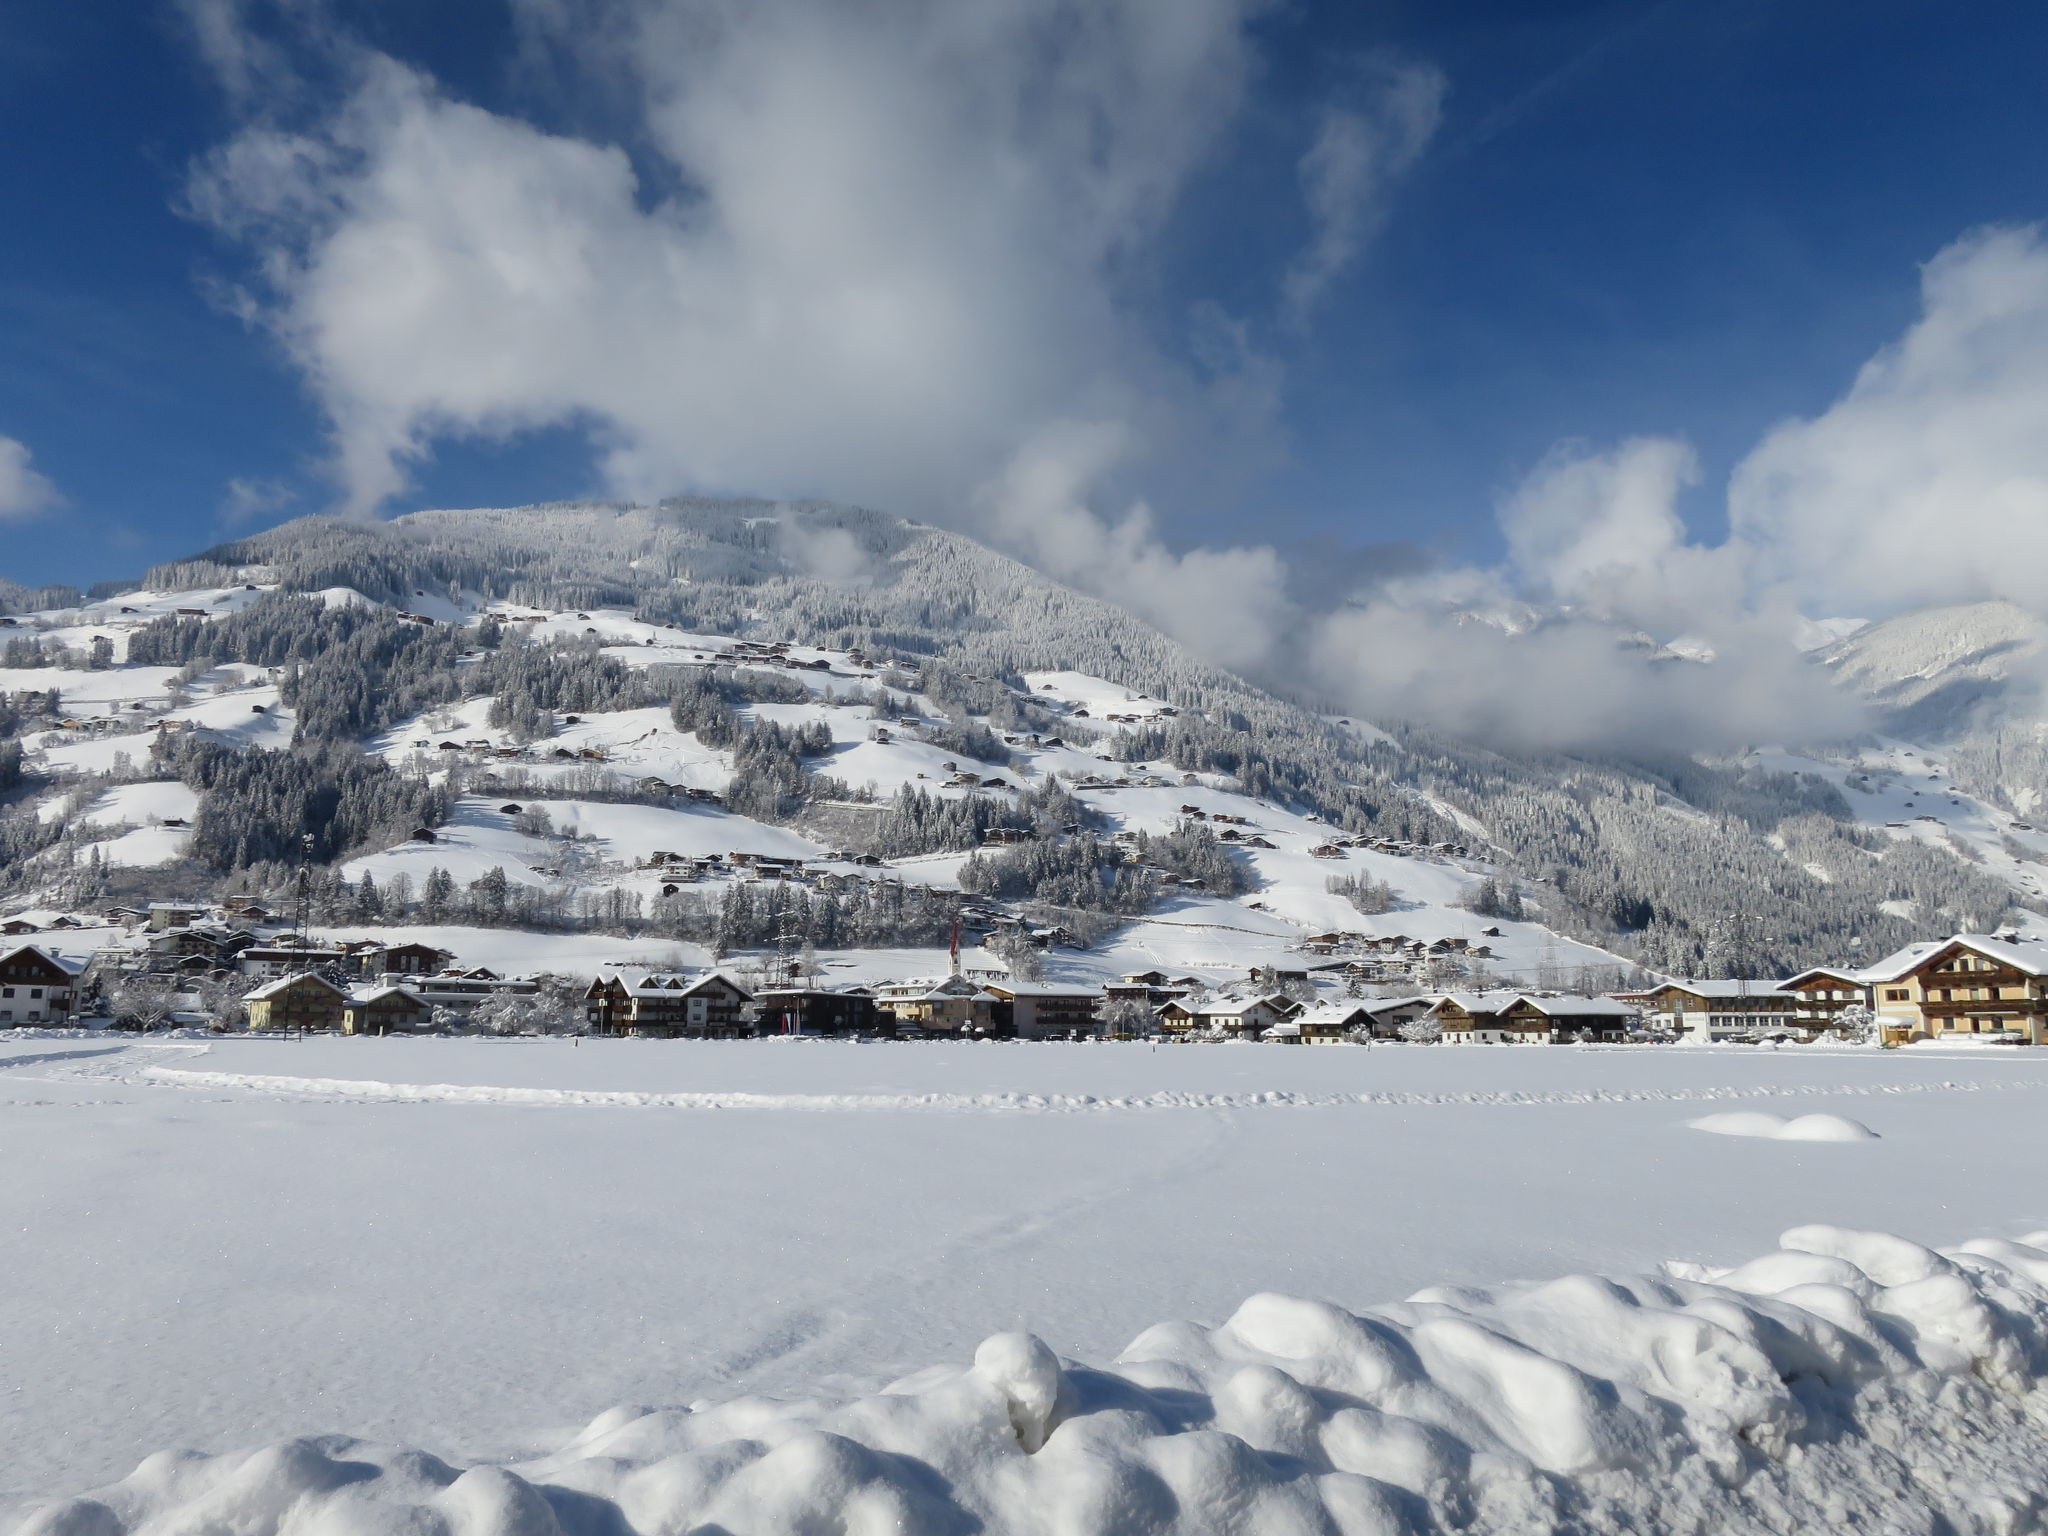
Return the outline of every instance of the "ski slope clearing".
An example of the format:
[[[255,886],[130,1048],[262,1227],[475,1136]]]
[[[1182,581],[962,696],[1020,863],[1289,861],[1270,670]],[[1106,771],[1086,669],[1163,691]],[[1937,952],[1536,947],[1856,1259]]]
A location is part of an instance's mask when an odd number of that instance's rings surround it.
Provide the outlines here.
[[[1955,786],[1945,752],[1912,743],[1883,739],[1840,761],[1770,747],[1751,753],[1748,760],[1767,771],[1811,774],[1834,783],[1862,825],[1886,831],[1895,838],[1907,838],[1964,849],[1966,856],[2028,898],[2048,900],[2048,830]]]
[[[1996,1373],[2034,1348],[2016,1332],[2033,1313],[1961,1256],[1917,1286],[1865,1250],[1872,1290],[1833,1258],[1720,1274],[1813,1218],[1947,1241],[1971,1232],[2023,1240],[2048,1214],[1986,1168],[2029,1167],[2048,1094],[2048,1060],[1997,1052],[898,1045],[427,1040],[135,1044],[80,1036],[0,1042],[0,1223],[17,1236],[0,1336],[12,1391],[0,1398],[0,1509],[105,1486],[169,1446],[208,1454],[157,1459],[108,1500],[126,1530],[146,1517],[268,1532],[333,1461],[356,1464],[362,1515],[384,1530],[448,1481],[404,1445],[462,1465],[509,1466],[578,1531],[572,1488],[620,1507],[620,1530],[804,1530],[795,1514],[715,1502],[763,1481],[807,1497],[889,1500],[897,1453],[932,1461],[991,1530],[1191,1530],[1206,1486],[1240,1531],[1244,1510],[1311,1509],[1346,1474],[1382,1481],[1393,1524],[1491,1509],[1504,1531],[1544,1500],[1589,1528],[1662,1529],[1620,1489],[1693,1488],[1705,1529],[1768,1529],[1769,1499],[1804,1518],[1820,1487],[1891,1457],[1994,1487],[1978,1449],[2023,1443],[2021,1401]],[[1110,1374],[1062,1367],[1042,1460],[989,1458],[987,1399],[873,1393],[934,1363],[963,1368],[990,1335],[1025,1330]],[[1686,1124],[1706,1110],[1843,1114],[1879,1127],[1884,1139],[1850,1147],[1701,1136]],[[1350,1397],[1343,1317],[1315,1303],[1244,1302],[1265,1292],[1329,1301],[1404,1362],[1386,1396]],[[572,1095],[856,1096],[859,1110],[682,1108]],[[532,1090],[461,1097],[330,1091],[337,1081]],[[1040,1355],[1013,1342],[990,1351],[1020,1395]],[[527,1495],[486,1471],[511,1504],[479,1507],[476,1530],[505,1530]],[[1087,1465],[1129,1524],[1072,1502]],[[1590,1272],[1646,1279],[1502,1290],[1501,1281]],[[874,1473],[816,1485],[797,1470],[822,1455]],[[1008,1097],[1008,1105],[918,1107],[932,1093]],[[245,1452],[339,1431],[371,1442]],[[1982,1504],[1954,1504],[1956,1530],[1990,1529]],[[1206,1319],[1125,1349],[1159,1318]],[[1063,1112],[1057,1095],[1129,1104]],[[1800,1338],[1809,1366],[1780,1370]],[[623,1403],[593,1439],[578,1429]]]

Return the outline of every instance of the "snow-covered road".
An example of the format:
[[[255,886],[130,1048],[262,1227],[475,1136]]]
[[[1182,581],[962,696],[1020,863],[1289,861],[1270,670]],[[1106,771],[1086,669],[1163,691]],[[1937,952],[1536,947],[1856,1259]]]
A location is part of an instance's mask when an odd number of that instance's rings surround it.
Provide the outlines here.
[[[1279,1291],[1359,1308],[1433,1285],[1652,1269],[1666,1258],[1728,1264],[1771,1249],[1781,1229],[1816,1220],[1945,1242],[2048,1228],[2048,1198],[2033,1175],[2048,1098],[2048,1055],[2006,1052],[1027,1046],[390,1041],[232,1042],[209,1050],[47,1038],[0,1045],[0,1227],[10,1237],[0,1347],[11,1391],[0,1397],[0,1508],[104,1483],[165,1446],[227,1449],[336,1430],[463,1459],[538,1454],[616,1403],[681,1404],[757,1391],[869,1390],[1010,1328],[1037,1332],[1063,1354],[1103,1361],[1160,1318],[1223,1319],[1253,1292]],[[1703,1133],[1701,1105],[1861,1121],[1880,1139],[1839,1144]]]

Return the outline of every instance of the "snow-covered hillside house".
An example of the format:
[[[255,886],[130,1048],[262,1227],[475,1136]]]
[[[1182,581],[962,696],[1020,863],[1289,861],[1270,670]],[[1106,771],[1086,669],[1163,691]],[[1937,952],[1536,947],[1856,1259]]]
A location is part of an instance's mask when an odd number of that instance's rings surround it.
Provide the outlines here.
[[[147,924],[151,931],[158,932],[185,927],[205,919],[209,909],[203,904],[165,901],[149,903],[147,910]]]
[[[1439,1026],[1441,1041],[1452,1044],[1545,1044],[1625,1040],[1638,1015],[1632,1007],[1609,997],[1557,996],[1504,992],[1446,994],[1437,1000],[1426,1015]]]
[[[535,979],[503,977],[483,966],[465,970],[453,970],[432,974],[411,974],[387,971],[376,975],[373,980],[384,985],[401,984],[430,1008],[441,1007],[466,1012],[492,997],[505,995],[532,996],[538,992],[539,984]]]
[[[1677,980],[1647,990],[1645,1006],[1650,1026],[1655,1030],[1703,1041],[1791,1034],[1798,1026],[1799,996],[1767,982],[1747,979]]]
[[[377,985],[349,993],[343,1007],[342,1032],[352,1035],[383,1035],[413,1031],[432,1022],[433,1008],[414,993],[399,985]]]
[[[886,984],[875,988],[876,1005],[893,1015],[899,1030],[953,1036],[993,1036],[999,1033],[996,1016],[998,999],[980,983],[958,974],[937,980],[927,978]]]
[[[680,974],[621,970],[604,973],[594,980],[585,995],[586,1020],[594,1034],[663,1038],[736,1038],[754,1033],[746,1011],[752,996],[720,973],[712,972],[692,978]]]
[[[894,1016],[877,1009],[873,995],[864,989],[791,988],[766,989],[755,996],[759,1009],[758,1029],[763,1035],[853,1035],[893,1032]]]
[[[1250,1039],[1261,1038],[1276,1025],[1293,1020],[1304,1005],[1283,995],[1232,995],[1200,1000],[1176,1000],[1159,1010],[1160,1029],[1171,1036],[1199,1033]]]
[[[366,946],[357,952],[357,961],[365,974],[411,975],[426,975],[442,972],[452,965],[456,958],[452,953],[421,942],[403,942],[394,944]]]
[[[1965,1037],[2040,1045],[2048,1042],[2048,942],[1987,934],[1962,934],[1945,940],[1908,946],[1858,974],[1871,987],[1881,1028],[1888,1042]]]
[[[1845,1008],[1856,1005],[1869,1006],[1871,1002],[1871,986],[1859,973],[1826,967],[1813,967],[1780,983],[1780,989],[1792,995],[1794,1022],[1804,1035],[1816,1037],[1839,1028],[1839,1016]]]
[[[273,980],[321,967],[339,966],[346,957],[341,949],[318,945],[279,944],[275,945],[252,945],[241,950],[235,961],[243,973],[261,981]]]
[[[1287,1024],[1274,1026],[1274,1038],[1309,1044],[1340,1043],[1371,1031],[1372,1013],[1362,1000],[1314,1003],[1305,1007]]]
[[[85,963],[35,945],[26,945],[0,956],[0,1027],[68,1023],[75,1008],[77,984]]]
[[[1106,1002],[1136,1001],[1153,1010],[1203,989],[1204,983],[1192,976],[1173,977],[1161,971],[1153,970],[1124,975],[1118,982],[1107,983],[1102,990]]]
[[[300,973],[269,980],[244,996],[250,1030],[338,1031],[342,1028],[347,995],[342,987],[314,973]]]
[[[1424,1017],[1433,1005],[1429,998],[1416,997],[1399,999],[1347,999],[1319,1002],[1304,1007],[1290,1022],[1275,1028],[1286,1030],[1290,1024],[1297,1033],[1273,1036],[1279,1039],[1295,1039],[1308,1044],[1338,1043],[1366,1037],[1386,1039],[1397,1038],[1400,1026]]]
[[[1100,992],[1068,985],[1017,981],[987,982],[984,989],[999,1001],[993,1012],[997,1030],[1026,1039],[1089,1035],[1098,1031],[1097,1009],[1103,997]]]

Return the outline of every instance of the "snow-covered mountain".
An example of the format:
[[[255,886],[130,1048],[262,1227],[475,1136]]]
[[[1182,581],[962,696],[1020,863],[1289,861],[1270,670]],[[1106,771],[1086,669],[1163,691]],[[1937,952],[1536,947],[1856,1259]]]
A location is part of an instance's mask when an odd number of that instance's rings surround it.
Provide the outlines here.
[[[1933,927],[1991,927],[2034,891],[2022,870],[1985,864],[1979,845],[1893,826],[1842,753],[1772,749],[1729,760],[1505,755],[1406,723],[1324,715],[1225,673],[1110,603],[1075,592],[961,535],[874,513],[823,505],[682,501],[418,513],[381,525],[308,518],[152,571],[140,588],[14,616],[0,674],[22,753],[0,849],[14,906],[91,905],[155,894],[289,884],[309,836],[328,913],[446,928],[455,917],[573,929],[660,960],[755,944],[790,921],[737,872],[762,857],[805,862],[809,938],[852,976],[906,945],[928,956],[955,907],[991,936],[1019,923],[1060,939],[1050,962],[1080,976],[1157,966],[1241,973],[1331,931],[1486,948],[1485,966],[1525,981],[1620,957],[1674,970],[1774,968],[1886,950]],[[1895,685],[1915,646],[1974,678],[2022,638],[1985,620],[1991,643],[1939,645],[1874,624],[1823,653],[1824,663],[1867,692]],[[1985,801],[1985,838],[2016,819]]]

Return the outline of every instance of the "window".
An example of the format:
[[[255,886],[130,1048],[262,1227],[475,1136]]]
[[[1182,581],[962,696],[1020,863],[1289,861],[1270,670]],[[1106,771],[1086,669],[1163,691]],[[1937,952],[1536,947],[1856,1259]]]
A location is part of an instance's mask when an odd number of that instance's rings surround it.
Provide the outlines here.
[[[1890,1001],[1903,1001],[1907,999],[1907,993],[1905,989],[1886,989],[1885,998]]]
[[[42,999],[45,991],[41,988],[33,988],[30,992],[30,997],[34,999]]]
[[[0,994],[7,998],[12,998],[16,996],[15,988],[8,987],[0,990]]]

